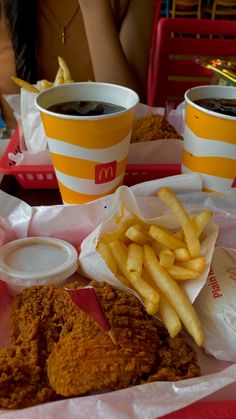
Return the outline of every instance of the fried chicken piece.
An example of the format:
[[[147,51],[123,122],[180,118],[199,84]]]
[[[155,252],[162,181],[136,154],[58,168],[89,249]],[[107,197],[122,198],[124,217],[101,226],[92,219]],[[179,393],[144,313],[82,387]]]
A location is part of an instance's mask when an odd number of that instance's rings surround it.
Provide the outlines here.
[[[142,375],[151,373],[156,361],[156,355],[160,342],[152,319],[148,316],[140,302],[135,297],[120,290],[113,290],[109,284],[99,284],[92,282],[94,289],[119,341],[119,349],[113,345],[110,339],[93,319],[75,306],[66,290],[50,286],[42,287],[35,287],[26,290],[15,298],[13,303],[10,317],[11,321],[11,344],[16,345],[29,345],[29,358],[34,358],[34,364],[41,367],[41,375],[45,378],[48,372],[50,385],[61,395],[77,395],[98,389],[111,388],[121,388],[139,382]],[[78,390],[78,382],[76,391],[68,385],[66,391],[59,389],[56,383],[58,375],[65,376],[65,368],[60,366],[65,365],[66,355],[79,370],[82,364],[78,362],[77,354],[83,354],[85,349],[90,352],[94,344],[99,349],[93,363],[86,380],[85,374],[88,363],[84,363],[82,368],[84,376],[83,381],[86,385]],[[104,369],[104,378],[102,383],[96,371],[100,367]],[[74,351],[72,355],[70,346],[73,342]],[[78,288],[78,284],[74,284],[68,287]],[[107,355],[104,359],[100,359],[106,351]],[[115,381],[113,369],[118,375]],[[48,370],[46,370],[46,362],[48,358]],[[62,359],[58,356],[62,351]],[[72,372],[73,379],[76,374]],[[94,365],[100,361],[100,365]],[[96,374],[94,379],[93,370]],[[114,378],[109,379],[109,375]]]
[[[29,343],[33,343],[38,347],[40,359],[44,362],[53,349],[54,345],[58,341],[63,328],[65,328],[64,334],[71,330],[75,322],[78,321],[83,314],[73,303],[67,291],[62,288],[58,288],[50,286],[36,286],[26,289],[15,297],[11,306],[10,319],[10,339],[12,345],[18,345]]]
[[[66,291],[61,288],[57,288],[53,286],[45,286],[43,287],[33,287],[25,290],[14,298],[11,306],[10,317],[10,337],[12,348],[0,350],[0,361],[2,365],[0,368],[0,408],[21,408],[57,399],[59,398],[51,387],[48,380],[46,368],[46,360],[53,349],[55,344],[59,339],[61,334],[66,334],[72,329],[75,322],[83,313],[75,307]]]
[[[182,337],[171,339],[164,327],[157,325],[153,318],[148,315],[139,300],[132,295],[103,283],[99,283],[91,282],[118,341],[118,345],[114,345],[109,337],[91,317],[75,306],[66,290],[52,286],[42,286],[26,289],[13,300],[10,316],[10,333],[12,348],[0,350],[0,408],[21,408],[60,398],[85,394],[95,391],[118,389],[145,382],[160,380],[176,380],[192,377],[200,374],[195,354]],[[66,286],[70,288],[79,288],[78,282]]]
[[[32,406],[46,401],[55,400],[55,393],[47,383],[47,377],[45,382],[40,366],[30,361],[27,355],[27,349],[21,347],[19,348],[5,348],[0,351],[0,407],[4,409],[14,409]]]
[[[176,132],[175,128],[161,115],[157,114],[153,114],[137,118],[134,121],[131,139],[131,143],[141,142],[146,141],[150,141],[162,139],[183,139],[181,135]]]
[[[139,378],[141,357],[137,357],[135,351],[130,348],[115,347],[108,336],[102,336],[91,339],[87,338],[79,339],[71,334],[62,339],[58,344],[56,348],[49,357],[47,362],[48,368],[47,370],[50,383],[57,393],[67,397],[83,395],[95,391],[121,389],[136,384]]]
[[[137,298],[120,290],[116,290],[107,284],[98,285],[93,283],[95,291],[98,296],[115,335],[118,345],[114,345],[108,335],[103,332],[92,322],[87,321],[82,330],[80,325],[75,325],[72,332],[60,340],[47,360],[47,370],[50,384],[58,394],[65,396],[77,396],[93,391],[121,389],[139,383],[142,376],[150,374],[155,366],[158,349],[161,345],[154,322],[147,314]]]
[[[180,334],[174,339],[170,337],[164,327],[160,326],[158,332],[162,342],[162,347],[159,351],[159,357],[158,370],[153,374],[149,376],[146,382],[163,381],[177,381],[190,378],[196,377],[201,375],[200,368],[197,363],[197,358],[196,353],[192,347],[186,342],[186,340],[182,334]]]

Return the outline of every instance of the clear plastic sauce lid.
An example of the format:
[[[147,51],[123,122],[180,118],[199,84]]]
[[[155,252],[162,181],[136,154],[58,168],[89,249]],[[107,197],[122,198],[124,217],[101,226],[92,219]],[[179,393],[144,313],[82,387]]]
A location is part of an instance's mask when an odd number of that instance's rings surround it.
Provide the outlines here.
[[[28,287],[34,285],[42,285],[51,284],[60,285],[78,269],[78,254],[76,248],[72,245],[64,240],[48,237],[36,236],[15,240],[6,244],[0,248],[0,278],[7,282],[9,287],[15,290],[20,290],[20,288]]]

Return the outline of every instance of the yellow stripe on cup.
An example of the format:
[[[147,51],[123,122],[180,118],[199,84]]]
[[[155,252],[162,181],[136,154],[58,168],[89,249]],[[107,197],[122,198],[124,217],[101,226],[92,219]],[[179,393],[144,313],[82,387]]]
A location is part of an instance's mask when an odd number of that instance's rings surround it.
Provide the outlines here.
[[[236,159],[230,159],[221,157],[199,156],[194,156],[190,153],[183,149],[183,154],[182,161],[185,166],[192,171],[221,177],[231,179],[236,175]]]
[[[189,129],[194,132],[197,137],[219,141],[223,141],[227,143],[234,144],[236,145],[236,136],[235,132],[236,128],[236,124],[235,120],[226,119],[214,116],[202,111],[201,111],[187,103],[186,104],[186,111],[185,122]]]
[[[53,116],[42,113],[41,114],[46,136],[54,139],[90,149],[103,148],[109,147],[120,142],[123,139],[131,132],[133,117],[133,112],[130,112],[123,115],[105,119],[97,120],[79,120],[56,118]]]
[[[77,192],[74,191],[66,187],[58,180],[58,183],[61,194],[63,198],[63,202],[66,204],[73,204],[76,202],[81,204],[101,198],[105,196],[114,192],[123,182],[120,182],[116,187],[111,189],[110,191],[103,194],[97,195],[92,195],[84,194]]]
[[[84,179],[89,179],[94,180],[95,166],[99,164],[99,162],[90,161],[82,159],[59,155],[54,153],[51,153],[54,168],[61,172],[71,176],[73,176]],[[126,164],[126,159],[122,160],[124,161],[117,162],[116,171],[116,177],[120,176],[121,174],[125,172]]]

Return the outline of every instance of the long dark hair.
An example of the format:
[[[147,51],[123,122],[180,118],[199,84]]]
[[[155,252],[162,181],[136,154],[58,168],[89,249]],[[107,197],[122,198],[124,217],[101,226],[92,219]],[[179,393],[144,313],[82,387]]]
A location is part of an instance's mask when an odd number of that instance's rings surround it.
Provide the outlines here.
[[[8,24],[9,32],[15,54],[16,68],[17,76],[29,82],[34,83],[37,81],[36,56],[36,39],[37,31],[36,0],[2,0],[2,11],[5,15]]]

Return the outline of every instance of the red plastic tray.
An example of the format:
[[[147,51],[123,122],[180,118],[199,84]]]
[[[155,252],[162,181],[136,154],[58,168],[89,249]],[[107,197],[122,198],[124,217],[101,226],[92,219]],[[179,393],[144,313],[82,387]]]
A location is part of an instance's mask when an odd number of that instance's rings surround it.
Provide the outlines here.
[[[14,153],[20,152],[19,139],[19,130],[16,129],[7,147],[0,160],[0,172],[9,175],[14,175],[21,186],[26,189],[54,189],[59,188],[53,166],[49,165],[45,166],[27,165],[17,165],[12,161],[8,157],[9,152]],[[151,165],[143,164],[134,164],[130,165],[127,165],[124,183],[129,186],[149,180],[156,179],[179,174],[181,170],[180,165],[176,164],[161,165],[149,164]]]
[[[218,400],[216,401],[203,401],[197,402],[177,411],[161,417],[163,419],[236,419],[236,400]]]

